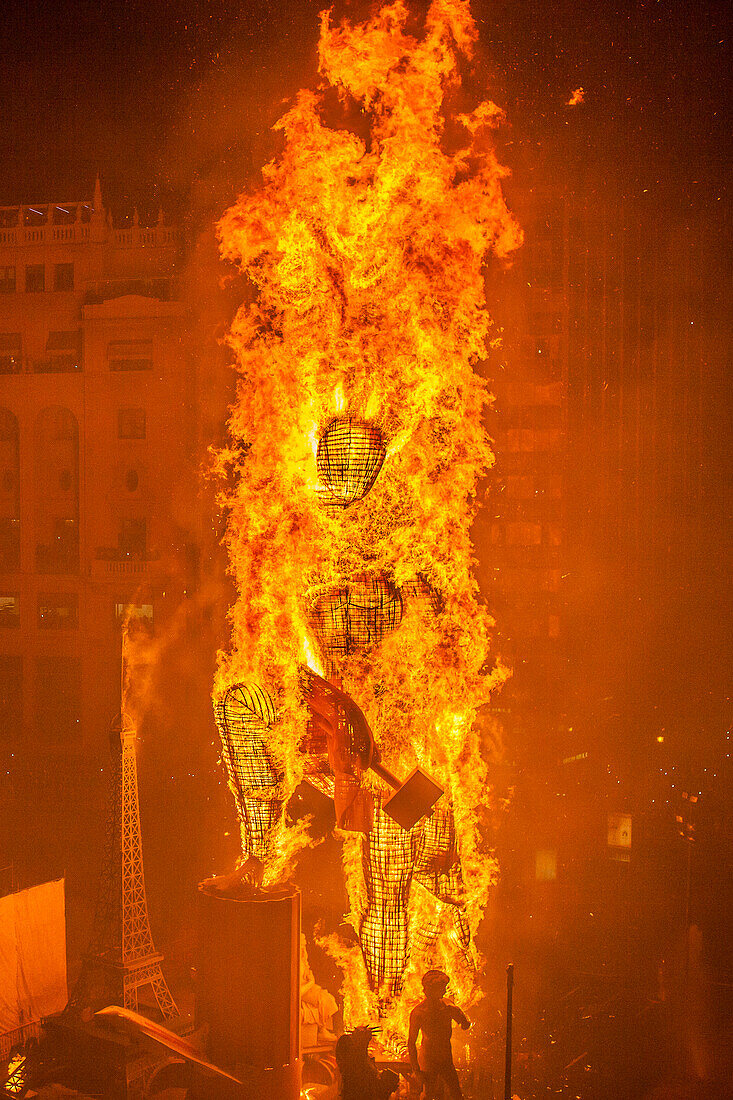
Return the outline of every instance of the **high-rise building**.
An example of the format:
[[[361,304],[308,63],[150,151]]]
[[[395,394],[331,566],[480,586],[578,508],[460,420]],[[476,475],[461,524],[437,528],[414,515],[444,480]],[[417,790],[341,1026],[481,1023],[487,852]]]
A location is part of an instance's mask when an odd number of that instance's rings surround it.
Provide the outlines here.
[[[562,197],[549,192],[516,205],[527,238],[510,268],[491,268],[486,293],[502,340],[490,357],[490,389],[496,400],[488,418],[497,460],[490,479],[488,496],[477,527],[483,583],[497,622],[497,650],[514,675],[495,703],[502,714],[510,756],[537,761],[547,751],[551,760],[558,749],[556,728],[567,703],[565,685],[567,626],[565,619],[566,529],[565,523],[566,491],[569,328],[567,212]]]
[[[592,741],[615,759],[653,748],[665,730],[675,729],[680,749],[690,722],[722,722],[724,633],[721,601],[726,589],[719,550],[730,495],[725,469],[726,395],[724,263],[719,231],[700,212],[674,220],[643,194],[632,201],[552,187],[536,188],[514,200],[527,239],[509,270],[490,269],[487,290],[492,311],[502,329],[502,346],[492,354],[490,384],[497,401],[489,420],[498,458],[478,532],[484,585],[496,615],[499,650],[514,668],[514,677],[497,701],[527,733],[514,741],[515,751],[525,742],[533,757],[549,746],[549,760],[575,755]]]

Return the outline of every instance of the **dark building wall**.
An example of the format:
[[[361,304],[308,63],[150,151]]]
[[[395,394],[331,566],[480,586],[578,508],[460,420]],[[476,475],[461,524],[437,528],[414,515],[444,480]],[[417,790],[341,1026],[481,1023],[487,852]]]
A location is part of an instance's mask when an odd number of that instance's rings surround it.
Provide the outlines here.
[[[723,565],[730,510],[730,468],[725,441],[730,407],[725,358],[730,326],[725,307],[724,226],[714,228],[699,214],[680,227],[652,206],[546,187],[515,198],[527,240],[510,271],[489,270],[487,297],[502,334],[502,347],[490,358],[491,386],[497,401],[489,419],[498,459],[477,529],[483,581],[498,623],[498,644],[516,671],[504,695],[504,706],[539,723],[558,720],[557,758],[594,743],[633,758],[637,747],[653,751],[658,734],[675,729],[679,749],[692,723],[718,725],[723,721],[725,640],[723,624],[730,598]]]
[[[567,278],[567,212],[564,202],[548,190],[514,204],[526,241],[510,269],[489,268],[486,295],[501,336],[501,345],[489,359],[490,387],[496,401],[489,415],[489,430],[494,440],[496,463],[489,482],[487,501],[475,530],[482,581],[497,622],[497,649],[514,674],[496,702],[505,730],[505,744],[510,760],[555,759],[561,742],[558,729],[567,709],[567,625],[565,612],[567,573],[567,534],[566,529],[569,300]]]

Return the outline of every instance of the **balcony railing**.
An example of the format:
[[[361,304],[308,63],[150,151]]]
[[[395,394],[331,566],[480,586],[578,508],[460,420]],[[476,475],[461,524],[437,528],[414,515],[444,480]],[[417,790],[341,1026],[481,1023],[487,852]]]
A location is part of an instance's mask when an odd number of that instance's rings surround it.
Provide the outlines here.
[[[97,559],[91,563],[91,574],[93,578],[99,579],[126,576],[144,577],[149,574],[153,563],[148,561],[129,559],[109,560]]]
[[[166,247],[175,246],[178,241],[178,232],[175,227],[165,226],[144,227],[132,225],[132,226],[112,230],[111,240],[117,247]]]
[[[128,551],[122,550],[118,547],[97,547],[91,569],[92,576],[98,578],[122,576],[145,576],[154,568],[159,559],[158,553],[154,551]]]
[[[21,356],[12,356],[0,354],[0,375],[22,374],[75,373],[81,374],[83,370],[83,361],[81,356],[77,354],[63,354],[48,356],[43,359],[38,359]]]
[[[81,373],[83,369],[81,356],[77,355],[57,355],[41,360],[32,360],[28,373]]]

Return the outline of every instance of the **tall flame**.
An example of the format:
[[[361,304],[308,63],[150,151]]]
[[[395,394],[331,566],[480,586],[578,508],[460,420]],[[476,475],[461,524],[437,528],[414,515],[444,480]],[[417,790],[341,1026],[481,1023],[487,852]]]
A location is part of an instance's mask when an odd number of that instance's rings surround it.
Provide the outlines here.
[[[491,617],[477,599],[470,536],[477,480],[494,462],[481,416],[489,395],[473,366],[484,357],[491,332],[481,267],[489,250],[505,258],[521,243],[521,233],[505,205],[500,184],[508,172],[496,160],[490,134],[504,114],[487,100],[468,113],[458,113],[459,67],[472,53],[477,31],[466,0],[432,0],[420,35],[407,30],[414,22],[404,0],[394,0],[366,23],[332,25],[329,11],[321,14],[319,90],[302,90],[276,127],[285,138],[281,154],[263,169],[263,186],[240,197],[218,224],[222,255],[248,275],[256,292],[239,310],[229,333],[241,378],[229,426],[232,444],[218,456],[233,488],[221,495],[228,515],[226,542],[239,596],[231,611],[232,647],[220,659],[215,696],[237,681],[260,683],[275,701],[280,721],[270,730],[285,799],[304,774],[304,713],[298,690],[298,665],[320,648],[323,663],[364,710],[390,768],[405,775],[418,762],[444,786],[454,819],[461,873],[430,888],[431,875],[416,875],[409,901],[411,954],[400,997],[367,990],[364,964],[343,948],[347,1020],[357,1022],[381,1000],[385,1032],[398,1035],[422,965],[440,965],[449,972],[459,1000],[471,997],[472,948],[466,945],[480,920],[496,868],[481,839],[480,820],[491,796],[474,717],[507,673],[489,664]],[[305,592],[362,578],[387,578],[402,594],[401,624],[374,644],[352,647],[334,664],[313,627]],[[381,432],[387,454],[372,489],[343,508],[324,499],[316,458],[318,442],[337,414]],[[346,842],[345,867],[356,928],[365,911],[361,836]],[[281,822],[275,866],[302,841]],[[361,108],[359,134],[344,125],[330,89],[336,89],[343,108]]]

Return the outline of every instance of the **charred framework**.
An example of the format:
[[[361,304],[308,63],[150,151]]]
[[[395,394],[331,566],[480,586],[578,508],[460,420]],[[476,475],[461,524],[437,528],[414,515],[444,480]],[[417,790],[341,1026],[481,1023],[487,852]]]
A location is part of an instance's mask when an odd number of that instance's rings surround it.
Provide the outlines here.
[[[381,433],[375,426],[351,417],[337,417],[330,422],[321,436],[317,451],[317,470],[322,484],[321,497],[323,503],[346,507],[363,498],[372,488],[382,466],[386,452]]]

